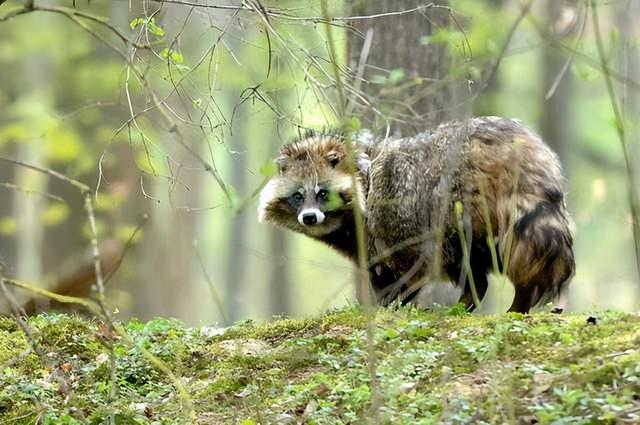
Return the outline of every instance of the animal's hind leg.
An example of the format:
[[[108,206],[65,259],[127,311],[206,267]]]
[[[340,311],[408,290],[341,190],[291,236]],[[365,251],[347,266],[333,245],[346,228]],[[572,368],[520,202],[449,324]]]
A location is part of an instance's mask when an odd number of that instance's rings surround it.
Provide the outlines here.
[[[531,307],[538,303],[541,297],[541,292],[536,285],[531,285],[529,286],[516,286],[515,291],[515,295],[514,300],[509,310],[510,312],[529,313]]]

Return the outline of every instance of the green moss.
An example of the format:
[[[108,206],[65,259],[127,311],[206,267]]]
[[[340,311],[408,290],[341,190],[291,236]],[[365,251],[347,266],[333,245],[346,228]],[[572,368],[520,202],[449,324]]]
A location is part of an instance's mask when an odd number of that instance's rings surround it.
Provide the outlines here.
[[[482,316],[464,314],[456,309],[430,312],[404,307],[377,310],[369,332],[367,317],[358,307],[330,312],[319,318],[298,319],[278,318],[265,323],[243,322],[214,337],[198,329],[188,329],[178,321],[159,318],[146,323],[132,321],[125,326],[129,341],[108,335],[98,322],[74,316],[42,315],[28,319],[29,329],[44,358],[31,352],[27,340],[13,319],[0,318],[0,423],[62,423],[101,423],[111,415],[120,423],[188,423],[184,402],[169,375],[148,362],[142,347],[161,361],[185,387],[201,423],[312,423],[319,424],[356,423],[376,413],[381,423],[514,423],[520,418],[538,419],[539,423],[612,423],[637,421],[640,392],[640,317],[611,311],[598,313],[595,325],[587,323],[587,315],[517,314]],[[112,384],[111,345],[116,356],[115,388]],[[371,386],[371,372],[375,372],[376,386]]]

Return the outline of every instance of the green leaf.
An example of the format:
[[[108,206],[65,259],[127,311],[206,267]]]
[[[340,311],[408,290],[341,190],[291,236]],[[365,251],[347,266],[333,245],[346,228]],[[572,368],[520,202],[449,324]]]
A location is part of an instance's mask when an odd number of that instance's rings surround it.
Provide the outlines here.
[[[158,26],[155,22],[155,18],[151,18],[147,24],[150,32],[155,35],[159,37],[164,37],[165,33],[164,29]]]
[[[345,203],[341,196],[337,193],[333,191],[330,191],[328,195],[327,201],[326,204],[327,211],[334,211],[339,209],[343,207]]]
[[[454,205],[454,208],[456,216],[459,220],[462,217],[464,209],[463,205],[460,201],[456,201]]]
[[[0,219],[0,235],[6,236],[10,236],[16,233],[17,229],[17,222],[15,218],[11,217],[4,217]]]
[[[83,146],[74,130],[66,127],[56,126],[47,134],[46,149],[47,155],[51,162],[64,163],[69,163],[78,159],[82,150]]]
[[[458,44],[464,41],[466,37],[465,34],[459,31],[452,31],[444,28],[440,28],[435,30],[430,36],[424,36],[420,38],[420,42],[422,45],[437,44],[446,44],[453,45]]]
[[[390,328],[385,331],[385,338],[389,340],[395,339],[396,338],[400,336],[400,332],[393,328]]]
[[[100,195],[95,202],[94,207],[95,211],[104,212],[108,212],[113,211],[119,207],[122,203],[125,197],[124,193],[118,192],[111,193],[100,193]]]
[[[256,424],[253,420],[249,419],[246,419],[241,422],[241,425],[256,425]]]
[[[447,315],[452,316],[459,316],[467,314],[466,306],[462,303],[458,303],[450,307],[447,311]]]
[[[165,33],[164,29],[160,27],[156,24],[155,18],[136,18],[130,21],[130,26],[132,30],[141,25],[145,25],[150,32],[155,35],[159,37],[164,37]]]
[[[400,83],[405,77],[405,73],[404,69],[400,68],[397,68],[390,71],[388,79],[389,84],[394,85]]]
[[[165,58],[169,58],[173,63],[177,64],[181,64],[184,62],[184,58],[182,54],[173,49],[166,47],[168,48],[165,48],[159,53],[161,57]]]
[[[63,203],[54,203],[47,206],[43,212],[42,210],[41,217],[42,223],[47,226],[55,226],[63,222],[68,216],[70,211],[68,206]]]
[[[141,18],[134,18],[130,23],[130,27],[132,30],[136,28],[136,27],[145,23],[145,19]]]
[[[356,132],[360,130],[362,127],[361,120],[357,117],[350,117],[345,123],[345,130],[350,131]]]
[[[143,230],[138,228],[138,226],[130,225],[126,225],[122,226],[119,226],[116,231],[116,235],[118,239],[124,243],[130,242],[132,245],[138,243],[143,236]]]
[[[573,74],[580,79],[585,81],[589,81],[593,80],[598,77],[599,73],[598,71],[580,62],[575,62],[571,68]]]
[[[278,172],[278,167],[275,161],[271,160],[267,162],[261,167],[260,167],[259,171],[262,176],[269,178],[275,176]]]

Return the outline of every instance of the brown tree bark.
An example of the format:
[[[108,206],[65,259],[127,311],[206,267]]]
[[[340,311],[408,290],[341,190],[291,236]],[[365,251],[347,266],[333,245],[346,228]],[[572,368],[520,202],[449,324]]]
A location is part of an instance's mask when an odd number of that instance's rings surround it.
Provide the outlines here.
[[[362,117],[364,126],[373,129],[383,129],[390,125],[393,131],[409,134],[421,131],[448,118],[450,103],[450,91],[447,84],[448,58],[446,44],[429,42],[429,37],[438,29],[447,29],[449,22],[449,10],[438,6],[446,6],[449,2],[445,0],[434,1],[432,6],[425,6],[425,1],[413,0],[378,0],[359,2],[351,7],[351,16],[376,15],[424,7],[410,13],[355,20],[351,22],[356,31],[350,31],[348,39],[348,64],[354,86],[359,85],[370,105],[360,105],[354,112]],[[393,71],[397,77],[401,71],[405,77],[394,82]],[[367,37],[371,38],[369,48],[364,48],[367,44]],[[381,77],[387,78],[387,82],[381,83]],[[360,73],[362,77],[360,84],[357,77]]]

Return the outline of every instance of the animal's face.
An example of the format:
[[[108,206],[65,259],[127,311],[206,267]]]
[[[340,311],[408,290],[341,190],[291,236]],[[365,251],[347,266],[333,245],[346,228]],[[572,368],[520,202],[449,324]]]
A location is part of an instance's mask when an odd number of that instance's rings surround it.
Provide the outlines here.
[[[354,191],[352,177],[349,171],[346,148],[342,140],[334,136],[311,136],[310,138],[283,147],[276,161],[278,165],[278,175],[271,179],[261,193],[258,211],[260,221],[267,221],[313,237],[320,237],[335,231],[343,225],[344,221],[351,213],[354,201],[364,212],[364,197],[361,180],[369,161],[362,153],[358,158],[358,167],[360,171],[356,176],[356,186]]]

